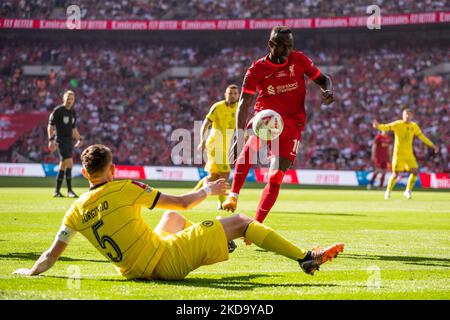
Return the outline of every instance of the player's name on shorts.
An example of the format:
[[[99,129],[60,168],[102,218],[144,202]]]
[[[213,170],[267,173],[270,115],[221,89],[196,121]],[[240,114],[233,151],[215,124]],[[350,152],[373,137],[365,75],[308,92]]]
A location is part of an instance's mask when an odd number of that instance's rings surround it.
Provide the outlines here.
[[[83,214],[82,215],[82,220],[83,224],[88,222],[94,218],[98,216],[98,214],[108,209],[109,207],[108,201],[104,201],[97,206],[93,208],[90,209]]]

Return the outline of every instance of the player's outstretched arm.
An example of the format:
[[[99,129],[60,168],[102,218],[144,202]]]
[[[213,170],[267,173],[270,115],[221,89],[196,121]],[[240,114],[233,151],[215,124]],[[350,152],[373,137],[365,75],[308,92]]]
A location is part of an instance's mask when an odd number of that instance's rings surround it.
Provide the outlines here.
[[[40,256],[31,269],[23,268],[17,270],[12,273],[15,274],[27,276],[35,276],[40,274],[50,269],[55,263],[67,247],[67,243],[57,239],[56,238],[51,247]]]
[[[324,74],[320,74],[318,77],[313,80],[320,87],[322,91],[323,101],[324,104],[328,105],[334,102],[334,98],[333,94],[332,81],[330,76]]]
[[[155,208],[167,209],[176,210],[186,210],[196,206],[200,203],[209,195],[225,195],[226,191],[229,187],[228,183],[223,179],[219,179],[209,183],[204,187],[197,191],[193,191],[179,196],[161,193],[157,202]]]
[[[439,147],[437,146],[423,134],[421,130],[419,128],[419,132],[416,135],[417,137],[429,147],[433,149],[435,153],[438,153],[439,151]]]
[[[397,121],[391,122],[393,123],[386,124],[382,124],[377,121],[378,120],[373,120],[372,124],[373,128],[377,129],[381,131],[390,131],[394,130],[396,125],[397,125]]]
[[[203,122],[201,127],[200,134],[200,142],[197,148],[199,151],[203,151],[203,150],[205,147],[206,140],[206,136],[207,130],[211,127],[212,123],[209,119],[206,118]]]

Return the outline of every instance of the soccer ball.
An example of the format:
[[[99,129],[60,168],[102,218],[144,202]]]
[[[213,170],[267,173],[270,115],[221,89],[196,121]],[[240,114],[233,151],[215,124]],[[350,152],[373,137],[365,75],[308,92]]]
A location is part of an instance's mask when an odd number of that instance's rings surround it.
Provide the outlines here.
[[[252,122],[252,126],[253,130],[258,137],[263,140],[268,141],[276,139],[282,133],[284,125],[283,120],[279,113],[275,111],[270,109],[266,109],[259,112],[253,117]]]

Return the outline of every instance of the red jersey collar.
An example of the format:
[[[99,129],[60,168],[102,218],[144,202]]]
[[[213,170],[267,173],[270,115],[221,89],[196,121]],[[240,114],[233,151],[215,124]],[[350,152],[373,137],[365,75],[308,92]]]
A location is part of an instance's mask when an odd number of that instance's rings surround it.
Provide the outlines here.
[[[285,66],[289,63],[290,58],[290,54],[288,58],[284,63],[280,64],[275,64],[271,62],[269,58],[269,54],[268,53],[264,59],[264,62],[268,64],[268,65],[272,67],[279,68]]]

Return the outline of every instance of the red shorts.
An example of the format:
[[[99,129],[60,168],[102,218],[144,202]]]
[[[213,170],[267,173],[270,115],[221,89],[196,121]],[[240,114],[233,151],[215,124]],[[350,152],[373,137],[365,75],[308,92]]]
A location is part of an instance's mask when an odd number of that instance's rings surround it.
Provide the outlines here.
[[[304,126],[304,122],[296,118],[283,118],[284,127],[282,132],[280,136],[276,139],[267,143],[270,150],[270,155],[288,159],[292,162],[294,162],[301,143],[302,133]]]
[[[384,159],[375,159],[374,162],[374,167],[377,169],[388,169],[388,165],[389,161]]]

